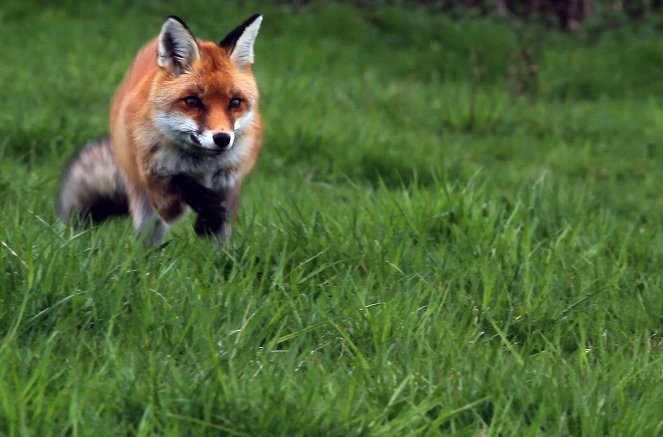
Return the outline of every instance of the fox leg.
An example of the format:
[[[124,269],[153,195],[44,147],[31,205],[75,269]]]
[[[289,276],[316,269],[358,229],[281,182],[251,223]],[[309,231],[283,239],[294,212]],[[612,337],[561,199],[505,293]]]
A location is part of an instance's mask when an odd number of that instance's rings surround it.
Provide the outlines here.
[[[132,221],[134,231],[138,237],[142,240],[145,245],[155,247],[161,245],[165,238],[168,228],[167,223],[159,217],[151,205],[150,199],[147,193],[137,187],[127,179],[125,178],[126,185],[129,202],[129,210]]]
[[[194,230],[198,236],[213,236],[219,241],[227,240],[230,236],[231,232],[231,227],[227,217],[216,217],[204,216],[199,214],[194,224]]]
[[[162,244],[165,238],[168,228],[167,223],[158,216],[151,206],[147,196],[139,194],[135,196],[130,196],[129,206],[134,230],[140,239],[147,245],[154,246],[158,246]]]
[[[198,214],[193,228],[198,235],[215,237],[218,241],[224,241],[230,236],[231,230],[230,220],[236,216],[239,203],[239,192],[240,184],[236,182],[233,186],[214,189],[208,188],[190,176],[182,175],[176,175],[173,180],[176,189],[186,203]]]
[[[210,206],[216,205],[216,211],[213,207],[211,214],[206,211],[199,212],[194,225],[194,229],[197,234],[203,236],[213,236],[220,241],[225,241],[231,236],[231,220],[236,218],[239,205],[239,199],[240,187],[238,183],[231,187],[226,187],[217,192],[219,196],[216,203]]]

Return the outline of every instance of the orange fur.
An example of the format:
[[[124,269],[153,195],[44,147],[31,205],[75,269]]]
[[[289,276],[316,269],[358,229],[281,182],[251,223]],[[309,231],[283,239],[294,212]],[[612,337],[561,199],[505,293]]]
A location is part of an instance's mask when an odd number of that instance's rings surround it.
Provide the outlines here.
[[[225,49],[212,42],[198,42],[202,58],[192,65],[192,71],[175,78],[156,64],[158,40],[154,39],[140,50],[124,80],[117,91],[112,104],[110,119],[111,142],[119,166],[135,189],[148,193],[152,206],[164,220],[171,221],[176,218],[167,213],[179,200],[166,190],[160,177],[150,173],[151,160],[155,151],[152,147],[156,141],[159,147],[174,147],[155,127],[152,121],[159,104],[149,104],[159,99],[170,103],[189,95],[194,89],[206,97],[210,109],[209,128],[215,131],[232,131],[231,116],[226,109],[227,101],[238,92],[254,100],[253,119],[245,134],[253,138],[249,152],[237,169],[241,179],[253,168],[260,148],[262,137],[262,124],[257,104],[258,92],[254,77],[250,70],[238,68],[232,64]],[[177,108],[159,108],[165,111],[177,110],[191,113],[190,108],[181,107],[181,99]]]
[[[254,166],[262,140],[262,125],[259,109],[259,93],[252,71],[254,43],[263,18],[257,13],[228,34],[219,44],[197,40],[183,21],[173,16],[166,19],[157,38],[146,44],[138,53],[113,99],[110,116],[110,138],[88,143],[72,160],[65,170],[57,204],[59,215],[66,222],[74,215],[97,221],[128,211],[132,217],[134,228],[147,242],[157,245],[163,241],[169,225],[191,208],[198,214],[194,228],[197,234],[226,238],[230,231],[229,220],[236,215],[242,181]]]
[[[114,162],[123,178],[128,207],[134,222],[134,227],[139,234],[153,234],[152,243],[160,243],[168,223],[173,222],[188,209],[182,193],[173,183],[177,175],[192,178],[197,185],[187,184],[188,190],[201,191],[204,201],[198,200],[195,193],[187,193],[187,199],[196,203],[199,210],[209,211],[204,202],[220,202],[219,211],[224,211],[221,224],[236,213],[242,181],[255,165],[262,141],[262,123],[259,110],[259,94],[251,66],[253,59],[253,42],[263,19],[256,14],[231,33],[219,44],[195,39],[183,22],[178,17],[168,17],[159,36],[147,43],[138,53],[113,99],[110,115],[110,141]],[[62,217],[68,217],[68,204],[77,205],[76,199],[69,201],[66,186],[62,192]],[[146,223],[154,212],[162,230],[150,230]],[[222,238],[229,230],[225,224],[222,231],[212,231]],[[212,197],[205,193],[206,188],[219,195]],[[202,222],[215,222],[209,217],[201,217]],[[91,199],[95,193],[87,193]]]

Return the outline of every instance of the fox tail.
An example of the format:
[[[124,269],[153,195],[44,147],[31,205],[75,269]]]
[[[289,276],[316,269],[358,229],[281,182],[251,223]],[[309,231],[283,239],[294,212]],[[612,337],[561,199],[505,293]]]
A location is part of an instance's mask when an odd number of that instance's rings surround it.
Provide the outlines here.
[[[115,160],[111,146],[110,138],[106,137],[87,144],[73,157],[63,172],[60,191],[57,198],[57,212],[62,221],[67,222],[74,219],[81,220],[83,224],[99,223],[113,216],[128,214],[128,198],[124,180]]]

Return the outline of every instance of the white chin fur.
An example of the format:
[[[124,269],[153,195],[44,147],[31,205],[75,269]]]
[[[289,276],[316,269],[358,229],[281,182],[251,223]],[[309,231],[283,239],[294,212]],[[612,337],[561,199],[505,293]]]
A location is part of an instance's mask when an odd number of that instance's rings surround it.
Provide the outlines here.
[[[163,135],[167,137],[175,143],[188,145],[194,148],[199,148],[206,149],[213,152],[226,151],[230,150],[234,145],[236,138],[235,132],[227,132],[230,136],[230,141],[228,145],[221,149],[215,143],[213,137],[215,133],[209,129],[199,133],[196,122],[183,114],[174,113],[158,112],[154,118],[154,122]],[[234,127],[238,134],[250,123],[251,113],[236,121]]]
[[[191,119],[183,114],[160,112],[162,111],[156,113],[154,120],[155,124],[162,134],[175,142],[183,142],[191,143],[190,135],[194,134],[195,135],[197,131],[197,124]]]
[[[243,136],[243,131],[250,125],[253,113],[249,113],[236,121],[233,127],[235,131],[227,132],[231,138],[230,144],[222,150],[215,144],[213,138],[214,132],[210,130],[199,132],[196,122],[183,114],[173,113],[157,112],[154,118],[154,122],[163,136],[179,147],[159,147],[153,157],[153,164],[152,169],[156,174],[171,175],[183,172],[194,175],[207,175],[211,176],[221,169],[226,168],[237,168],[250,152],[252,138]],[[224,173],[214,180],[206,181],[210,186],[223,187],[232,186],[236,181],[237,175]],[[193,161],[184,159],[178,149],[204,153],[209,150],[207,159]],[[161,141],[156,137],[154,141]]]

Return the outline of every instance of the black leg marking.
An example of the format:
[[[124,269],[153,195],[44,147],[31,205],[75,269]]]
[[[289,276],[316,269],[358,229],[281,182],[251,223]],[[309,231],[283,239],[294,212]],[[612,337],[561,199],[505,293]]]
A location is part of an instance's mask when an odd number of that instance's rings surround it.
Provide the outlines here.
[[[238,196],[235,189],[218,191],[207,188],[191,177],[183,174],[180,174],[173,177],[172,182],[175,190],[181,195],[183,200],[198,214],[194,227],[196,234],[201,236],[223,238],[228,235],[230,231],[229,220],[236,212],[236,207],[238,203]]]
[[[175,191],[181,195],[183,200],[197,213],[206,217],[213,218],[225,218],[228,214],[225,204],[225,192],[212,190],[204,186],[192,177],[184,174],[177,174],[172,179],[172,183]]]
[[[213,237],[222,233],[224,225],[226,224],[226,220],[219,218],[212,218],[198,215],[195,222],[194,226],[194,230],[197,235],[205,237]]]

